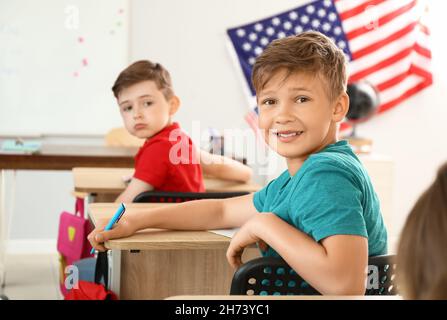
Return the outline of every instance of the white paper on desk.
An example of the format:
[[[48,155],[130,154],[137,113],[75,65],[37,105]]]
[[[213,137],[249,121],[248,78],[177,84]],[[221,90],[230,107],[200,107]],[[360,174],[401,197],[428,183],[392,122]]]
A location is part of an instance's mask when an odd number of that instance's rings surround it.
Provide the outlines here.
[[[207,230],[210,232],[220,235],[230,238],[232,238],[234,235],[239,229],[240,228],[236,228],[232,229],[223,229]]]

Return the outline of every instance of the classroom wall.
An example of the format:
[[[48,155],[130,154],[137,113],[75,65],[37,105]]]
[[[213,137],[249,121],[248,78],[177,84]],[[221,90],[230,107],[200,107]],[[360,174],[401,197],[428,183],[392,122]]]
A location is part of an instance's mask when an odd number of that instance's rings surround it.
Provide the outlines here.
[[[154,1],[132,0],[130,11],[130,61],[149,59],[163,63],[171,72],[175,89],[182,101],[182,106],[176,117],[186,131],[193,133],[202,146],[206,146],[206,133],[208,126],[223,130],[233,128],[249,128],[243,119],[247,106],[238,72],[228,54],[225,42],[225,29],[298,6],[306,1],[280,0],[276,1],[262,0],[213,0],[194,0],[188,1],[176,0]],[[374,152],[393,157],[395,164],[393,203],[393,234],[397,234],[417,196],[426,188],[433,178],[437,167],[447,159],[447,143],[444,130],[447,111],[444,98],[447,91],[447,61],[441,57],[447,48],[441,33],[442,14],[445,10],[439,1],[432,1],[432,40],[434,85],[413,97],[392,110],[358,126],[358,135],[374,139]],[[73,204],[67,195],[71,188],[71,177],[65,173],[51,172],[56,176],[48,178],[41,173],[19,173],[17,181],[16,206],[11,232],[12,239],[32,238],[43,239],[56,237],[58,213],[63,209],[71,209]],[[254,137],[251,133],[246,140],[248,144],[254,145]],[[45,187],[53,190],[51,199],[44,193]],[[39,213],[29,217],[36,208]],[[32,208],[24,203],[33,203]],[[24,229],[25,222],[31,225]]]
[[[116,74],[128,64],[128,0],[42,0],[38,1],[28,0],[0,0],[0,102],[4,107],[0,108],[0,135],[11,134],[101,134],[120,123],[111,89]]]
[[[447,5],[444,1],[429,0],[430,10],[427,22],[431,31],[432,65],[434,84],[410,99],[386,113],[380,115],[368,122],[359,126],[357,134],[374,139],[374,148],[376,152],[392,156],[395,161],[393,226],[396,235],[400,230],[410,210],[419,196],[433,180],[437,169],[443,163],[447,161],[447,147],[446,130],[447,108],[446,98],[447,86],[447,61],[444,56],[447,49],[444,28]]]

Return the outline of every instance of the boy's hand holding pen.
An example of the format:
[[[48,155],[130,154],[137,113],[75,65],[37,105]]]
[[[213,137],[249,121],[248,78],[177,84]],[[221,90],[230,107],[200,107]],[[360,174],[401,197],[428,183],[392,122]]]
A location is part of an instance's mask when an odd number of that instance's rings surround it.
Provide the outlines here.
[[[110,235],[107,231],[112,230],[113,226],[119,222],[124,213],[126,209],[125,205],[122,202],[119,207],[112,218],[111,218],[107,224],[104,228],[98,222],[98,227],[89,234],[87,238],[90,242],[92,246],[91,254],[95,253],[95,249],[99,251],[105,251],[107,250],[102,243],[103,243],[109,239]]]

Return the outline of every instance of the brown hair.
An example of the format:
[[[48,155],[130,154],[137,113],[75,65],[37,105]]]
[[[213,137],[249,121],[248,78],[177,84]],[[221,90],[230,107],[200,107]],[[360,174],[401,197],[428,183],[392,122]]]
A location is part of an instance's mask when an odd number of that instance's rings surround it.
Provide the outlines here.
[[[289,75],[295,72],[302,72],[312,73],[322,77],[326,85],[328,97],[332,100],[342,93],[346,91],[347,82],[346,65],[346,60],[343,51],[336,46],[331,39],[319,32],[313,31],[308,31],[296,35],[272,41],[257,59],[254,65],[252,73],[252,82],[255,89],[258,93],[262,90],[274,73],[283,68],[287,70]]]
[[[122,90],[140,82],[149,80],[154,81],[158,88],[163,94],[168,101],[174,94],[170,74],[160,63],[154,63],[148,60],[141,60],[132,64],[122,71],[117,78],[112,88],[115,97],[117,98]]]
[[[401,234],[398,248],[396,278],[398,282],[399,290],[406,299],[447,299],[447,162],[439,170],[436,179],[432,184],[419,198],[411,211]]]

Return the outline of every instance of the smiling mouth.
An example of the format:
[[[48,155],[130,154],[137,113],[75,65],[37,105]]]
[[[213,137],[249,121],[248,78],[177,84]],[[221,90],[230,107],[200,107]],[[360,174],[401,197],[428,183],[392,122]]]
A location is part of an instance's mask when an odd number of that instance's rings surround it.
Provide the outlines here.
[[[301,135],[304,131],[276,131],[278,132],[273,132],[273,134],[279,137],[283,138],[287,138]]]

